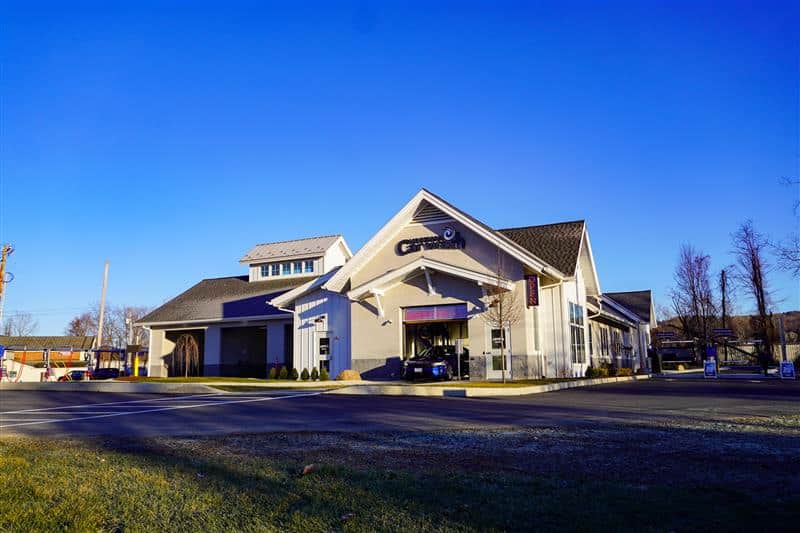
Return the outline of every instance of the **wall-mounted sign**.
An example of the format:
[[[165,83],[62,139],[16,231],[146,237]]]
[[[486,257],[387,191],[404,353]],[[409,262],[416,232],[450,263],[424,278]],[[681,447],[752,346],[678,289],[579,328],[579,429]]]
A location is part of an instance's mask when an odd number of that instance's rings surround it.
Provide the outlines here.
[[[398,242],[396,248],[398,255],[404,255],[422,250],[437,249],[465,249],[465,241],[461,234],[448,226],[443,229],[441,236],[422,237],[409,239],[404,239]]]
[[[526,289],[526,302],[528,307],[534,307],[539,305],[539,279],[537,275],[525,275]]]

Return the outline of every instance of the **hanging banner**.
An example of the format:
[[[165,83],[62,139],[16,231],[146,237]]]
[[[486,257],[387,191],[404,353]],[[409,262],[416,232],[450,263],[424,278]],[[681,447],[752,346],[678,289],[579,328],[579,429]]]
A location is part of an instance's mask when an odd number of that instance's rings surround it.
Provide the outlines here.
[[[526,289],[526,302],[528,307],[534,307],[539,305],[539,279],[537,275],[525,275]]]

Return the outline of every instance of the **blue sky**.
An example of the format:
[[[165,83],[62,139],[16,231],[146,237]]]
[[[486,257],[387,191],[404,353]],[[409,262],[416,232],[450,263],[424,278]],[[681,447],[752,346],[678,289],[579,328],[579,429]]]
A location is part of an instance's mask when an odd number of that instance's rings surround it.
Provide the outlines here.
[[[729,263],[730,235],[741,221],[751,217],[759,230],[777,239],[797,228],[791,205],[799,192],[780,185],[780,176],[798,176],[798,86],[800,10],[791,4],[618,3],[599,8],[591,3],[451,3],[327,2],[303,6],[222,3],[185,9],[139,3],[123,8],[80,3],[56,6],[4,3],[0,11],[0,238],[17,246],[9,267],[17,279],[9,285],[5,312],[30,311],[39,319],[39,334],[61,334],[70,317],[98,300],[104,259],[111,260],[108,298],[111,303],[156,306],[203,278],[245,273],[237,261],[254,243],[341,232],[356,250],[423,185],[495,228],[586,218],[604,291],[654,288],[658,303],[665,303],[679,246],[688,241],[712,255],[715,270]],[[774,273],[771,280],[780,309],[800,309],[800,287],[785,274]]]

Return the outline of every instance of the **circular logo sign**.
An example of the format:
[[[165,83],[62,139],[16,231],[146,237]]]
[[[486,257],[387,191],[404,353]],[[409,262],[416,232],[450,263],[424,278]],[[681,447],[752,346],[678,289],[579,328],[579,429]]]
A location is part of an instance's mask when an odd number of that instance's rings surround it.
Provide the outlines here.
[[[448,241],[452,240],[455,236],[456,234],[455,230],[452,227],[446,226],[443,231],[442,236],[444,240]]]

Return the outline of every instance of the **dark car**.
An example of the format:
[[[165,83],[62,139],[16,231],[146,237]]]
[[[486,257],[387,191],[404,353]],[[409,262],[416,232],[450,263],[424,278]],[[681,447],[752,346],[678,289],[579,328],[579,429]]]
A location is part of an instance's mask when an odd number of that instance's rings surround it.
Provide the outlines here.
[[[91,372],[83,370],[73,370],[66,373],[65,375],[58,378],[58,382],[87,380],[91,379]]]
[[[451,380],[458,372],[458,360],[454,345],[444,345],[442,346],[435,346],[424,350],[419,354],[411,358],[404,363],[404,375],[407,380],[426,379]],[[469,351],[465,348],[461,358],[460,370],[462,378],[469,378]]]
[[[120,375],[120,370],[117,368],[99,368],[94,371],[92,375],[92,379],[97,380],[118,378]]]

